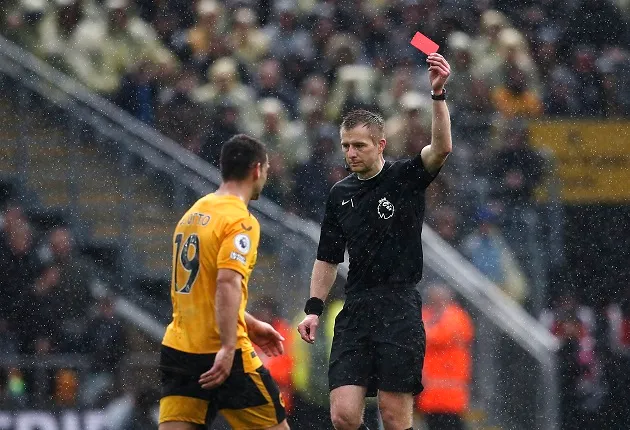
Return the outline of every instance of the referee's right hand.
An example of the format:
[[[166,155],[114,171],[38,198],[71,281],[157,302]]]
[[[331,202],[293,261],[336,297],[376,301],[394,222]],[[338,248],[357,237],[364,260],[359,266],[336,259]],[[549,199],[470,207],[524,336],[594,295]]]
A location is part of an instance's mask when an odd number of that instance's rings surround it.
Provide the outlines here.
[[[308,314],[304,319],[298,326],[298,331],[300,334],[302,339],[308,343],[312,344],[315,340],[315,335],[317,327],[319,323],[319,317],[314,314]]]

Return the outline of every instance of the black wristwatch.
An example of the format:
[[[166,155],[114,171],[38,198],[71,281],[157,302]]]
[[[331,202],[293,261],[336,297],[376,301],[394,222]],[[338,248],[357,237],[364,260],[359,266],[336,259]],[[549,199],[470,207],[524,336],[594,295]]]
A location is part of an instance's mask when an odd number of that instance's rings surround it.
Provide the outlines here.
[[[441,101],[447,100],[446,99],[446,90],[444,87],[441,94],[437,95],[432,91],[431,92],[431,96],[432,100]]]

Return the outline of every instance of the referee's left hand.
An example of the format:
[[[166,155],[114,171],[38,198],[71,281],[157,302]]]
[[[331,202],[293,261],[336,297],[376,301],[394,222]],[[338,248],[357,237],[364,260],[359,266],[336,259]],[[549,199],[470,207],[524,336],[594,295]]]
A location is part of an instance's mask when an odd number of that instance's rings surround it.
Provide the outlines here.
[[[298,330],[300,334],[302,339],[307,342],[313,344],[315,341],[315,336],[317,327],[319,323],[319,316],[312,314],[308,314],[304,319],[298,326]]]

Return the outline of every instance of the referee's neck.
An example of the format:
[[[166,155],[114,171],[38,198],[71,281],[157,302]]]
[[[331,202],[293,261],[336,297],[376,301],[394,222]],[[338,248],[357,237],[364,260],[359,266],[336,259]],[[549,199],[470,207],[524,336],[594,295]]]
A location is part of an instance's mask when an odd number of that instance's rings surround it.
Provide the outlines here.
[[[384,166],[384,158],[380,157],[374,164],[370,170],[364,173],[357,173],[357,178],[360,180],[368,180],[373,178],[377,176],[380,174]]]

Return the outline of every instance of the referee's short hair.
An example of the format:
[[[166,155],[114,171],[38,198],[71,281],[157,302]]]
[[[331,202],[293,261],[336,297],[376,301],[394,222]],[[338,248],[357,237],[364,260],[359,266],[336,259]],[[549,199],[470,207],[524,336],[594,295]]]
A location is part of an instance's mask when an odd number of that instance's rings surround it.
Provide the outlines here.
[[[384,137],[384,119],[380,114],[362,109],[357,109],[351,111],[344,116],[341,125],[341,129],[349,130],[361,125],[367,127],[368,127],[375,142]]]
[[[264,164],[267,159],[267,151],[264,144],[258,140],[244,134],[239,134],[232,137],[223,144],[220,156],[220,168],[223,181],[237,180],[235,181],[246,179],[251,169],[258,163]]]

